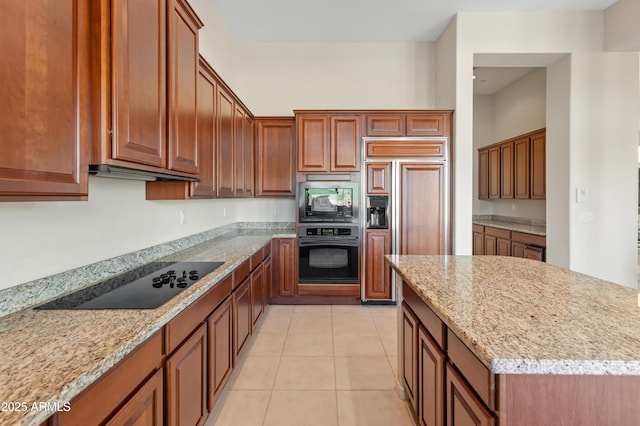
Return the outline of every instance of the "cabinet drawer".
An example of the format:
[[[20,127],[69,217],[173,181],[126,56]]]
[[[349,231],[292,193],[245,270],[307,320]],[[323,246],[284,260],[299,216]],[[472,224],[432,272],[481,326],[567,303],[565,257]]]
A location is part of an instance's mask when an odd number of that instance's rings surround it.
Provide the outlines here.
[[[509,240],[511,239],[511,231],[503,229],[495,228],[486,226],[484,230],[485,235],[495,236],[496,237]]]
[[[236,268],[233,273],[233,289],[237,288],[249,274],[251,270],[251,259],[249,258]]]
[[[172,352],[197,328],[198,324],[202,323],[211,312],[231,294],[231,274],[221,281],[204,295],[198,299],[172,320],[165,326],[165,346],[167,355]]]
[[[451,330],[448,330],[447,342],[448,346],[447,352],[451,361],[466,379],[478,395],[491,410],[496,410],[495,391],[495,377],[491,372],[471,351]]]
[[[484,233],[484,231],[485,227],[482,225],[473,224],[472,227],[472,232],[477,233]]]
[[[397,141],[393,140],[377,140],[373,141],[368,141],[366,147],[366,153],[369,158],[446,158],[446,142],[442,140]]]
[[[412,288],[403,281],[403,297],[405,301],[411,308],[423,325],[440,347],[446,350],[446,326],[442,321],[419,297]]]
[[[56,425],[77,425],[100,424],[146,379],[153,370],[161,366],[162,360],[162,332],[157,332],[125,359],[108,372],[95,383],[82,393],[71,401],[72,410],[67,412],[58,412]]]
[[[543,236],[513,231],[511,237],[513,242],[521,243],[527,245],[533,245],[541,247],[546,247],[546,238]]]
[[[250,269],[253,270],[267,257],[270,252],[270,244],[267,244],[261,248],[252,255],[250,259]]]

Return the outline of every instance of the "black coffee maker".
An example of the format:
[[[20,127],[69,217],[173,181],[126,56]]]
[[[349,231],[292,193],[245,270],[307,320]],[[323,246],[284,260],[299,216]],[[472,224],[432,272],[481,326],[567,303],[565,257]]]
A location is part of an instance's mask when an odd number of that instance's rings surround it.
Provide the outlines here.
[[[367,198],[366,209],[367,229],[388,229],[388,206],[389,196],[377,196],[369,195]]]

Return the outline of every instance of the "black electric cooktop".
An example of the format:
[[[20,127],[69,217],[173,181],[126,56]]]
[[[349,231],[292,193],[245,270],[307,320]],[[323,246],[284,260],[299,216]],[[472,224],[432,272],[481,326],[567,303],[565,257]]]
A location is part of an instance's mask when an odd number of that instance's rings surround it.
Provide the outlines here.
[[[221,266],[224,262],[154,262],[142,266],[94,285],[39,306],[33,309],[42,310],[57,310],[66,309],[85,310],[108,309],[153,309],[159,307],[206,275]]]

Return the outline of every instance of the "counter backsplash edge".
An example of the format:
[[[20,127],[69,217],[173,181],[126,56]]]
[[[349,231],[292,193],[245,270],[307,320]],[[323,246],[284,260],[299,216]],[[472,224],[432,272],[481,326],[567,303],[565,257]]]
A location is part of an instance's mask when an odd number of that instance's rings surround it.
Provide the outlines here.
[[[295,222],[237,222],[142,249],[38,279],[0,290],[0,317],[40,304],[60,296],[80,289],[138,266],[197,245],[209,240],[229,234],[253,230],[288,230],[295,229]]]

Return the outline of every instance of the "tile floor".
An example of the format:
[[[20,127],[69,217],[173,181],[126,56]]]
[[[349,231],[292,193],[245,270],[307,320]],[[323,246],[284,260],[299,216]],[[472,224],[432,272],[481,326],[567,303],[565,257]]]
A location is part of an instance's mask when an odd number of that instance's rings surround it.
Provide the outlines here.
[[[407,403],[399,399],[395,391],[395,376],[397,368],[396,306],[294,306],[272,305],[267,308],[264,316],[243,353],[224,391],[207,421],[205,426],[300,425],[342,426],[365,425],[401,426],[414,424]]]

